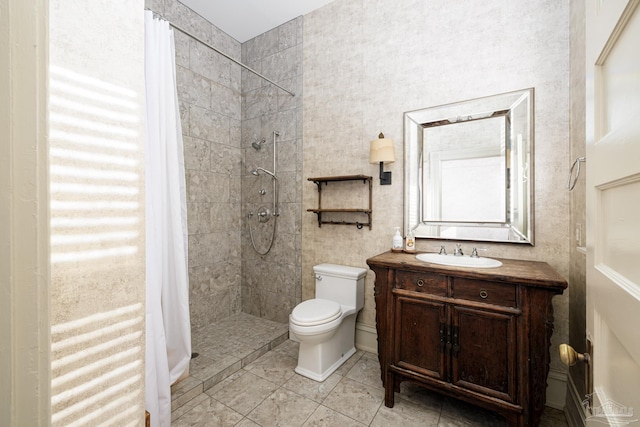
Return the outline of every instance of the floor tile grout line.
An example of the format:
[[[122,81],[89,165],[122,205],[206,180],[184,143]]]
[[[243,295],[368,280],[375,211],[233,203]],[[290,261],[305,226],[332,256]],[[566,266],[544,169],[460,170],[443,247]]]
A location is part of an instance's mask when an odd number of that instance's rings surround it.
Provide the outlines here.
[[[350,368],[347,371],[345,375],[341,375],[334,372],[332,375],[339,375],[341,378],[334,386],[331,390],[322,400],[318,405],[316,410],[320,407],[322,407],[337,413],[350,419],[361,424],[365,424],[360,421],[347,414],[344,413],[323,404],[327,399],[333,390],[337,388],[340,383],[347,379],[358,382],[361,384],[366,386],[366,384],[356,380],[348,377],[348,373],[353,369],[362,358],[365,353],[363,352],[354,362]],[[383,402],[383,400],[376,410],[376,412],[372,418],[372,420],[366,425],[370,426],[378,412]],[[306,397],[292,390],[288,390],[304,398]],[[312,413],[306,418],[305,422],[314,414]],[[284,387],[285,382],[281,387]]]
[[[302,426],[316,412],[318,408],[322,407],[337,413],[359,423],[364,424],[360,421],[346,414],[325,405],[324,403],[331,392],[330,392],[319,402],[313,400],[293,390],[286,388],[285,385],[291,380],[292,376],[274,391],[268,395],[248,413],[245,417],[251,421],[257,422],[248,417],[253,412],[264,402],[278,390],[292,393],[318,404],[314,410],[302,423]],[[344,375],[334,374],[341,377],[331,390],[332,391],[346,378],[364,385],[367,385],[352,378],[348,378],[346,374]],[[347,372],[347,374],[356,366],[358,361],[362,359],[364,351],[355,361],[351,367]],[[376,410],[376,415],[379,410],[382,403],[382,401]],[[371,422],[367,426],[372,424],[374,416]],[[246,373],[250,373],[248,369]]]
[[[384,398],[380,403],[375,410],[369,423],[364,423],[340,411],[343,410],[347,411],[348,407],[337,406],[338,410],[332,408],[326,405],[328,397],[334,392],[336,387],[348,380],[370,387],[378,388],[372,384],[374,374],[370,371],[353,371],[358,366],[363,369],[367,366],[373,367],[374,361],[378,358],[374,355],[366,352],[360,352],[359,355],[348,368],[344,365],[336,371],[344,372],[343,375],[337,374],[340,378],[332,388],[326,392],[322,392],[310,390],[309,395],[313,396],[317,396],[321,393],[319,400],[311,399],[302,394],[304,392],[304,384],[296,385],[292,384],[292,388],[296,388],[298,391],[286,388],[286,385],[295,377],[289,377],[282,384],[276,385],[276,388],[263,397],[259,395],[259,402],[248,411],[247,415],[241,414],[223,403],[212,396],[208,395],[204,390],[204,384],[223,372],[224,369],[213,374],[205,380],[197,380],[195,385],[181,395],[183,395],[201,386],[202,392],[194,396],[173,411],[183,409],[180,416],[173,421],[182,420],[184,421],[178,425],[188,424],[193,427],[202,426],[207,422],[204,418],[200,418],[203,410],[202,404],[210,399],[225,408],[225,413],[228,409],[241,418],[240,422],[250,422],[258,424],[248,416],[253,412],[276,392],[283,392],[292,393],[302,398],[308,399],[315,403],[315,410],[301,423],[303,424],[309,420],[315,412],[321,409],[332,411],[362,425],[371,426],[391,415],[383,412]],[[247,359],[235,357],[240,360],[240,367],[233,372],[228,373],[224,378],[219,378],[215,384],[211,384],[207,391],[232,375],[242,370],[249,374],[248,367],[253,363],[272,352],[276,352],[279,356],[290,358],[297,358],[297,354],[294,355],[295,344],[287,340],[286,333],[275,333],[275,337],[268,339],[266,343],[255,349],[246,356],[248,358],[253,358],[253,353],[263,348],[267,347],[265,352],[250,362],[246,363]],[[455,405],[454,401],[447,403],[447,400],[441,399],[438,401],[427,402],[427,408],[433,408],[432,404],[437,403],[438,406],[432,410],[435,425],[444,426],[448,419],[452,421],[465,423],[470,422],[474,425],[479,425],[486,420],[480,413],[480,417],[469,412],[463,407]],[[249,315],[238,317],[238,325],[234,325],[233,322],[228,322],[223,330],[210,335],[218,336],[228,334],[234,334],[235,327],[251,328],[253,318]],[[422,406],[423,398],[419,395],[410,390],[408,394],[398,395],[396,403],[404,403]],[[251,347],[256,342],[262,341],[254,335],[243,337],[237,345],[241,349],[245,344],[247,348]],[[200,403],[194,404],[187,409],[185,406],[197,399],[201,399]],[[280,328],[275,328],[264,333],[271,334],[275,331],[280,332]],[[253,324],[261,324],[265,320],[257,318]],[[203,347],[210,343],[205,340],[201,341]],[[195,418],[182,418],[187,414]],[[264,368],[269,368],[268,364],[264,364]],[[397,415],[403,411],[396,411]],[[446,408],[448,413],[443,413]],[[207,368],[205,363],[202,367]],[[205,415],[208,411],[204,409]],[[260,427],[271,427],[266,425]],[[277,365],[270,368],[277,368]],[[205,368],[202,372],[207,372]],[[207,397],[199,397],[203,395]],[[371,411],[367,414],[371,415]]]
[[[318,402],[303,395],[293,390],[287,389],[285,385],[291,378],[281,385],[280,387],[287,391],[295,394],[303,398],[310,400],[318,405],[312,414],[309,415],[302,424],[303,425],[317,410],[320,407],[326,408],[349,418],[355,421],[360,422],[347,415],[329,407],[324,405],[324,401],[328,398],[329,394],[339,385],[346,376],[341,376],[340,381],[338,381],[327,395],[323,398],[321,402]],[[338,373],[334,375],[339,375]],[[295,374],[298,375],[300,374]]]

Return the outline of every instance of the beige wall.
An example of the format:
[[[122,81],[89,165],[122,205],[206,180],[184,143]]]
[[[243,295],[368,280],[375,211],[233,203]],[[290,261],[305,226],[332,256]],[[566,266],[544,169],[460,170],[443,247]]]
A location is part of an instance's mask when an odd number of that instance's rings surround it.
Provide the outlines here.
[[[115,3],[108,0],[89,2],[52,0],[50,4],[49,132],[51,276],[50,289],[52,426],[62,426],[77,422],[93,424],[107,420],[123,423],[135,420],[143,426],[144,408],[145,244],[144,227],[144,125],[145,121],[144,54],[144,21],[142,0]]]
[[[338,0],[304,17],[303,141],[302,300],[313,297],[312,265],[326,262],[366,267],[366,258],[389,249],[394,227],[403,225],[403,112],[426,107],[530,87],[535,87],[535,247],[509,244],[485,244],[487,256],[547,261],[567,278],[569,271],[569,195],[565,188],[569,151],[569,3],[549,0],[541,2],[490,0],[475,8],[463,2],[406,1],[400,6],[393,0]],[[355,226],[325,225],[319,228],[314,214],[305,211],[318,205],[315,184],[305,181],[308,177],[356,174],[373,175],[373,229],[358,230]],[[379,186],[377,165],[368,164],[369,142],[381,132],[395,140],[396,163],[384,166],[393,172],[393,185]],[[554,346],[567,338],[568,294],[554,299],[555,313]],[[359,316],[359,323],[375,327],[375,306],[373,298],[373,275],[367,275],[365,307]],[[362,204],[364,195],[358,188],[349,188],[347,198],[352,198],[354,204]],[[417,249],[431,251],[439,242],[419,239]],[[552,353],[552,367],[563,370],[554,349]]]

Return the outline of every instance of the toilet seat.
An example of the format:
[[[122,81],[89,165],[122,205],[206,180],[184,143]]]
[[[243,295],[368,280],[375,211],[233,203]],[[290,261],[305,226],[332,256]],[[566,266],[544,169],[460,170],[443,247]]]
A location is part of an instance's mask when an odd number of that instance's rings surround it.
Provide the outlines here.
[[[302,326],[315,326],[327,323],[339,318],[342,314],[342,312],[340,304],[336,302],[322,299],[311,299],[298,304],[291,313],[290,320],[297,325]]]

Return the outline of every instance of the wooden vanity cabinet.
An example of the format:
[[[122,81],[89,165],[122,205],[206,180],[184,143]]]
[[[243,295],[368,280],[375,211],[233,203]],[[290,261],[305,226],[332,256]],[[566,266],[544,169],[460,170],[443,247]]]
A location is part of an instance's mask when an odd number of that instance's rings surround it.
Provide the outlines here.
[[[394,407],[394,392],[399,392],[401,381],[411,381],[428,388],[500,413],[511,426],[537,426],[545,405],[546,383],[549,367],[549,348],[553,325],[552,297],[563,292],[567,285],[565,280],[546,263],[503,259],[503,267],[488,269],[457,268],[418,261],[413,254],[387,252],[368,259],[367,263],[376,274],[375,291],[378,350],[386,406]]]

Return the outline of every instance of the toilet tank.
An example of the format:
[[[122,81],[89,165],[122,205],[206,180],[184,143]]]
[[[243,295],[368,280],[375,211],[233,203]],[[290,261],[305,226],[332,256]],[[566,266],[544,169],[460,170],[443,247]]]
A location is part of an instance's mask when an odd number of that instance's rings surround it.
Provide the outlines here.
[[[332,264],[321,264],[313,267],[314,271],[316,287],[316,298],[326,299],[337,302],[342,305],[353,307],[358,311],[364,306],[364,282],[367,271],[365,268],[361,268]]]

